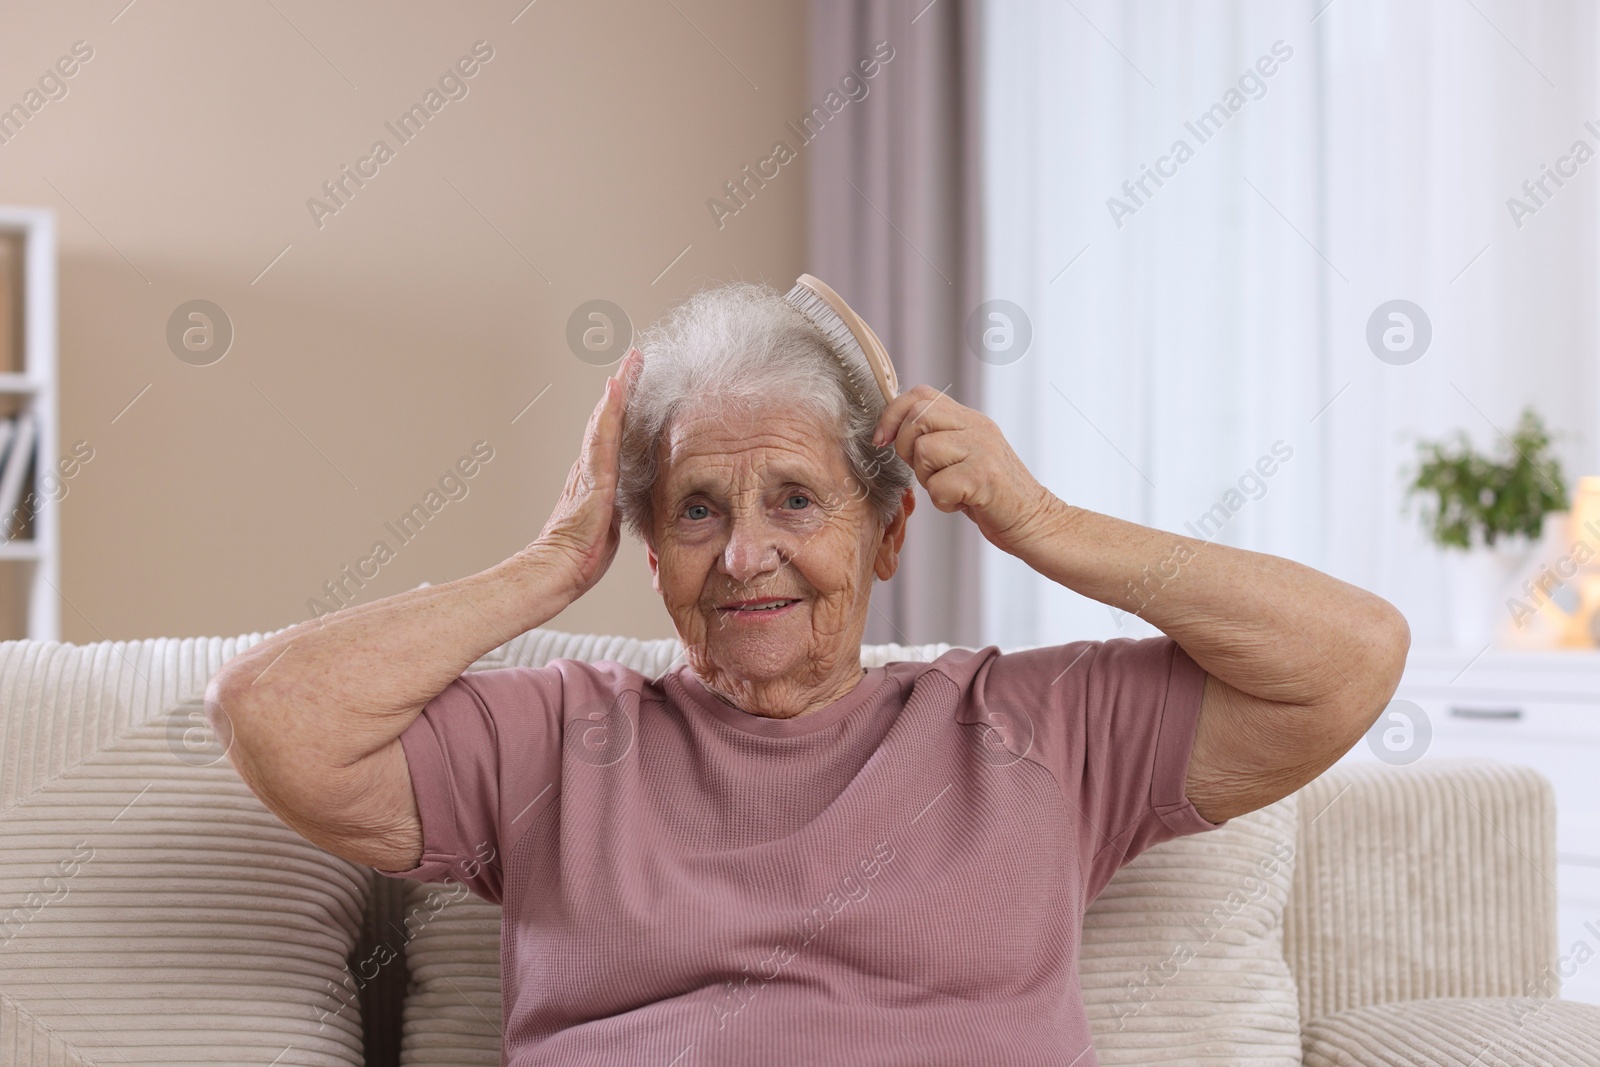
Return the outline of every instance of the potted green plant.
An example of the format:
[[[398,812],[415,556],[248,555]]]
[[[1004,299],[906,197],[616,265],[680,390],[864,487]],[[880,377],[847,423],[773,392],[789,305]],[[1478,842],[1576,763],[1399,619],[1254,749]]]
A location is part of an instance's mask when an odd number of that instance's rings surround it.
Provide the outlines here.
[[[1424,523],[1432,541],[1451,556],[1452,636],[1460,647],[1478,647],[1491,641],[1511,579],[1530,552],[1548,533],[1556,535],[1569,507],[1567,484],[1558,458],[1551,452],[1552,435],[1536,412],[1525,407],[1509,440],[1502,439],[1498,458],[1475,451],[1465,432],[1458,430],[1452,439],[1419,442],[1417,464],[1410,474],[1404,502],[1409,506],[1420,502]]]

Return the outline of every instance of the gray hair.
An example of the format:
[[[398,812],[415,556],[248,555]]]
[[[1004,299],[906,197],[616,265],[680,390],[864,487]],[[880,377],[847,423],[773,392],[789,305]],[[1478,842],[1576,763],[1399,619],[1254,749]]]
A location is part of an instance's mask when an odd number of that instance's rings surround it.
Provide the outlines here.
[[[657,477],[660,445],[674,418],[714,403],[757,405],[779,398],[811,411],[838,429],[840,443],[861,495],[885,526],[898,515],[903,491],[914,483],[914,471],[888,446],[874,449],[870,440],[886,404],[875,383],[867,383],[867,396],[857,396],[844,369],[820,329],[772,287],[750,283],[731,283],[697,292],[673,308],[635,341],[644,359],[629,400],[621,446],[617,507],[626,526],[636,537],[647,541],[653,522],[652,494]]]

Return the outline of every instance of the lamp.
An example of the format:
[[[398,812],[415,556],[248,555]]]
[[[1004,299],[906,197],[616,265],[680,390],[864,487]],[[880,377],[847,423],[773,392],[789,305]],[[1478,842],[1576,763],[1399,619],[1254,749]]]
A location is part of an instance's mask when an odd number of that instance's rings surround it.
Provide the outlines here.
[[[1574,551],[1587,551],[1587,557],[1577,570],[1576,583],[1581,602],[1574,618],[1568,644],[1583,647],[1600,647],[1600,476],[1585,476],[1578,479],[1572,498],[1570,534],[1574,540]]]

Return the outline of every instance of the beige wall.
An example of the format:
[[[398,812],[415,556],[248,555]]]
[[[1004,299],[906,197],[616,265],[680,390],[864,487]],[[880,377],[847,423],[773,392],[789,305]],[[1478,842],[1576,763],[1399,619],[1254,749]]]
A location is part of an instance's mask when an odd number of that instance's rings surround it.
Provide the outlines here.
[[[568,314],[589,298],[614,300],[641,326],[698,285],[744,277],[786,287],[804,267],[804,164],[789,166],[719,232],[705,203],[743,165],[764,157],[804,105],[804,5],[796,0],[538,0],[512,24],[522,3],[269,3],[107,2],[8,6],[0,39],[0,106],[10,106],[79,39],[95,54],[0,152],[0,202],[52,207],[61,226],[61,451],[84,439],[95,451],[63,500],[63,638],[73,641],[276,629],[309,617],[308,601],[381,539],[400,545],[384,526],[417,502],[476,440],[490,441],[495,456],[358,595],[361,602],[486,568],[533,539],[557,496],[607,369],[580,363],[564,341]],[[627,542],[607,578],[552,626],[647,636],[671,634],[636,543]],[[215,365],[194,367],[173,356],[164,337],[170,313],[194,297],[220,304],[236,329],[231,351]],[[407,145],[385,129],[481,39],[494,55]],[[395,156],[318,229],[305,202],[383,137]],[[545,395],[513,425],[511,418],[548,385]]]

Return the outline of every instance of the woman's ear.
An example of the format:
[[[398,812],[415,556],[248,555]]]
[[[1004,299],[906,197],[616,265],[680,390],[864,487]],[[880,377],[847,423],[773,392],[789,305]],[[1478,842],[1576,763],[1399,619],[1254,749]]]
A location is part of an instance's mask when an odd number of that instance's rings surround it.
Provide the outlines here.
[[[907,487],[903,492],[900,510],[884,531],[878,547],[873,571],[879,579],[887,581],[897,572],[900,551],[903,544],[908,519],[915,506],[914,487]]]
[[[659,596],[662,592],[659,571],[659,559],[650,541],[646,538],[645,543],[646,557],[652,578],[652,587]]]

